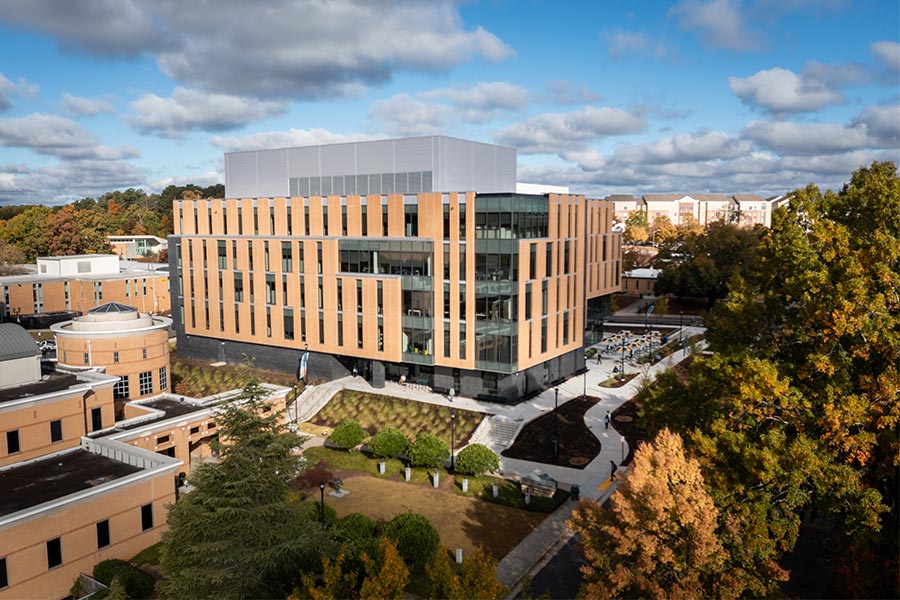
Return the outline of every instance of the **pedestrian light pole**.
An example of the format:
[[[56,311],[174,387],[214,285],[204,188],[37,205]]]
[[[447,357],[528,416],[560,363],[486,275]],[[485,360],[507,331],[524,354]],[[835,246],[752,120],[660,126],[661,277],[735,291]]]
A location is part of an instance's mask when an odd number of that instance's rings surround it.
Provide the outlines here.
[[[680,340],[679,339],[681,348],[685,347],[684,346],[684,342],[683,321],[683,311],[681,311],[680,314],[679,328]]]
[[[625,347],[624,340],[621,346],[621,379],[624,380],[625,374]]]
[[[559,390],[558,386],[555,390],[554,417],[554,437],[553,441],[554,453],[554,462],[558,462],[559,433],[558,428],[558,400]]]
[[[319,485],[320,489],[321,502],[320,509],[320,519],[321,525],[324,530],[325,527],[325,518],[324,499],[324,495],[325,483],[321,481]]]
[[[455,473],[455,425],[456,413],[454,412],[450,414],[451,432],[451,471]]]

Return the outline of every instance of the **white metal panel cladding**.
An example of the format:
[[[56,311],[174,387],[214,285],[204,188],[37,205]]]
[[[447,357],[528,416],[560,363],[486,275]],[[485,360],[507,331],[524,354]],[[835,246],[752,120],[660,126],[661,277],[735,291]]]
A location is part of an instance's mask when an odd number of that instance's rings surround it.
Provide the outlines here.
[[[233,198],[258,197],[257,188],[256,164],[257,152],[243,152],[225,154],[225,174],[226,196]]]
[[[516,183],[516,149],[442,136],[423,137],[232,153],[225,155],[226,181],[226,197],[268,197],[290,195],[316,195],[322,193],[353,193],[346,190],[355,189],[355,193],[381,193],[435,191],[514,192]],[[346,178],[356,175],[355,186],[346,186]],[[422,180],[421,187],[413,184]],[[362,189],[363,178],[367,189]]]
[[[257,166],[258,190],[257,197],[268,197],[285,196],[289,193],[288,178],[288,154],[286,149],[259,151],[257,155]]]

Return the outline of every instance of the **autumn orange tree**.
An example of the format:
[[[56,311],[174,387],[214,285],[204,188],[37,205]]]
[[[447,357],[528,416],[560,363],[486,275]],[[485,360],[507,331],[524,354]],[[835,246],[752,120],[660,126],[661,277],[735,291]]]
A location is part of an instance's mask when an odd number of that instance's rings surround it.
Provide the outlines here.
[[[292,600],[300,600],[308,598],[315,600],[352,599],[370,600],[403,598],[405,587],[409,579],[409,571],[396,546],[390,539],[385,537],[380,540],[375,557],[371,558],[364,551],[361,557],[364,571],[360,582],[360,574],[347,568],[348,564],[343,553],[333,560],[323,558],[323,575],[320,583],[308,574],[301,577],[302,584],[287,599]]]
[[[473,598],[484,600],[499,600],[507,596],[508,591],[495,577],[497,562],[479,548],[475,553],[464,557],[462,564],[455,564],[445,552],[437,552],[426,567],[427,587],[427,596],[431,598],[444,598],[448,600],[467,600]]]
[[[706,490],[699,463],[686,455],[681,436],[663,429],[650,444],[642,444],[636,452],[630,473],[611,498],[608,511],[593,501],[581,501],[569,524],[581,537],[580,546],[589,564],[582,568],[586,583],[585,594],[587,598],[645,597],[688,598],[712,597],[731,598],[740,596],[743,590],[727,570],[727,555],[718,537],[719,512]]]

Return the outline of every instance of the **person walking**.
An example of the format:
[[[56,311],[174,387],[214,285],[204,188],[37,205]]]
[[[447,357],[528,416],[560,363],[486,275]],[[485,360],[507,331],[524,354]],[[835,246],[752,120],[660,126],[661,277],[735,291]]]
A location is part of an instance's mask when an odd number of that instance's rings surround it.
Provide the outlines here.
[[[610,422],[610,413],[608,410],[604,418],[605,430],[608,430]]]
[[[616,475],[618,467],[617,466],[615,462],[611,460],[610,463],[611,472],[610,475],[610,481],[614,481],[616,479]]]

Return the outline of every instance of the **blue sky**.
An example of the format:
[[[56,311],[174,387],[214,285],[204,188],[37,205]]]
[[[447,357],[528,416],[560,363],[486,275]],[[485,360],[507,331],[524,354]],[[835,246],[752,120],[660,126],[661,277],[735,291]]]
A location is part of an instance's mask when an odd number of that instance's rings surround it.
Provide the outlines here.
[[[225,151],[440,133],[517,147],[520,181],[564,185],[597,198],[614,193],[708,192],[778,194],[809,183],[837,189],[855,168],[875,160],[900,160],[900,4],[894,0],[700,0],[627,2],[508,0],[457,2],[391,2],[375,0],[271,1],[258,4],[232,0],[178,2],[174,0],[6,0],[0,23],[0,204],[34,202],[56,204],[131,186],[157,192],[169,184],[222,182],[222,156]]]

